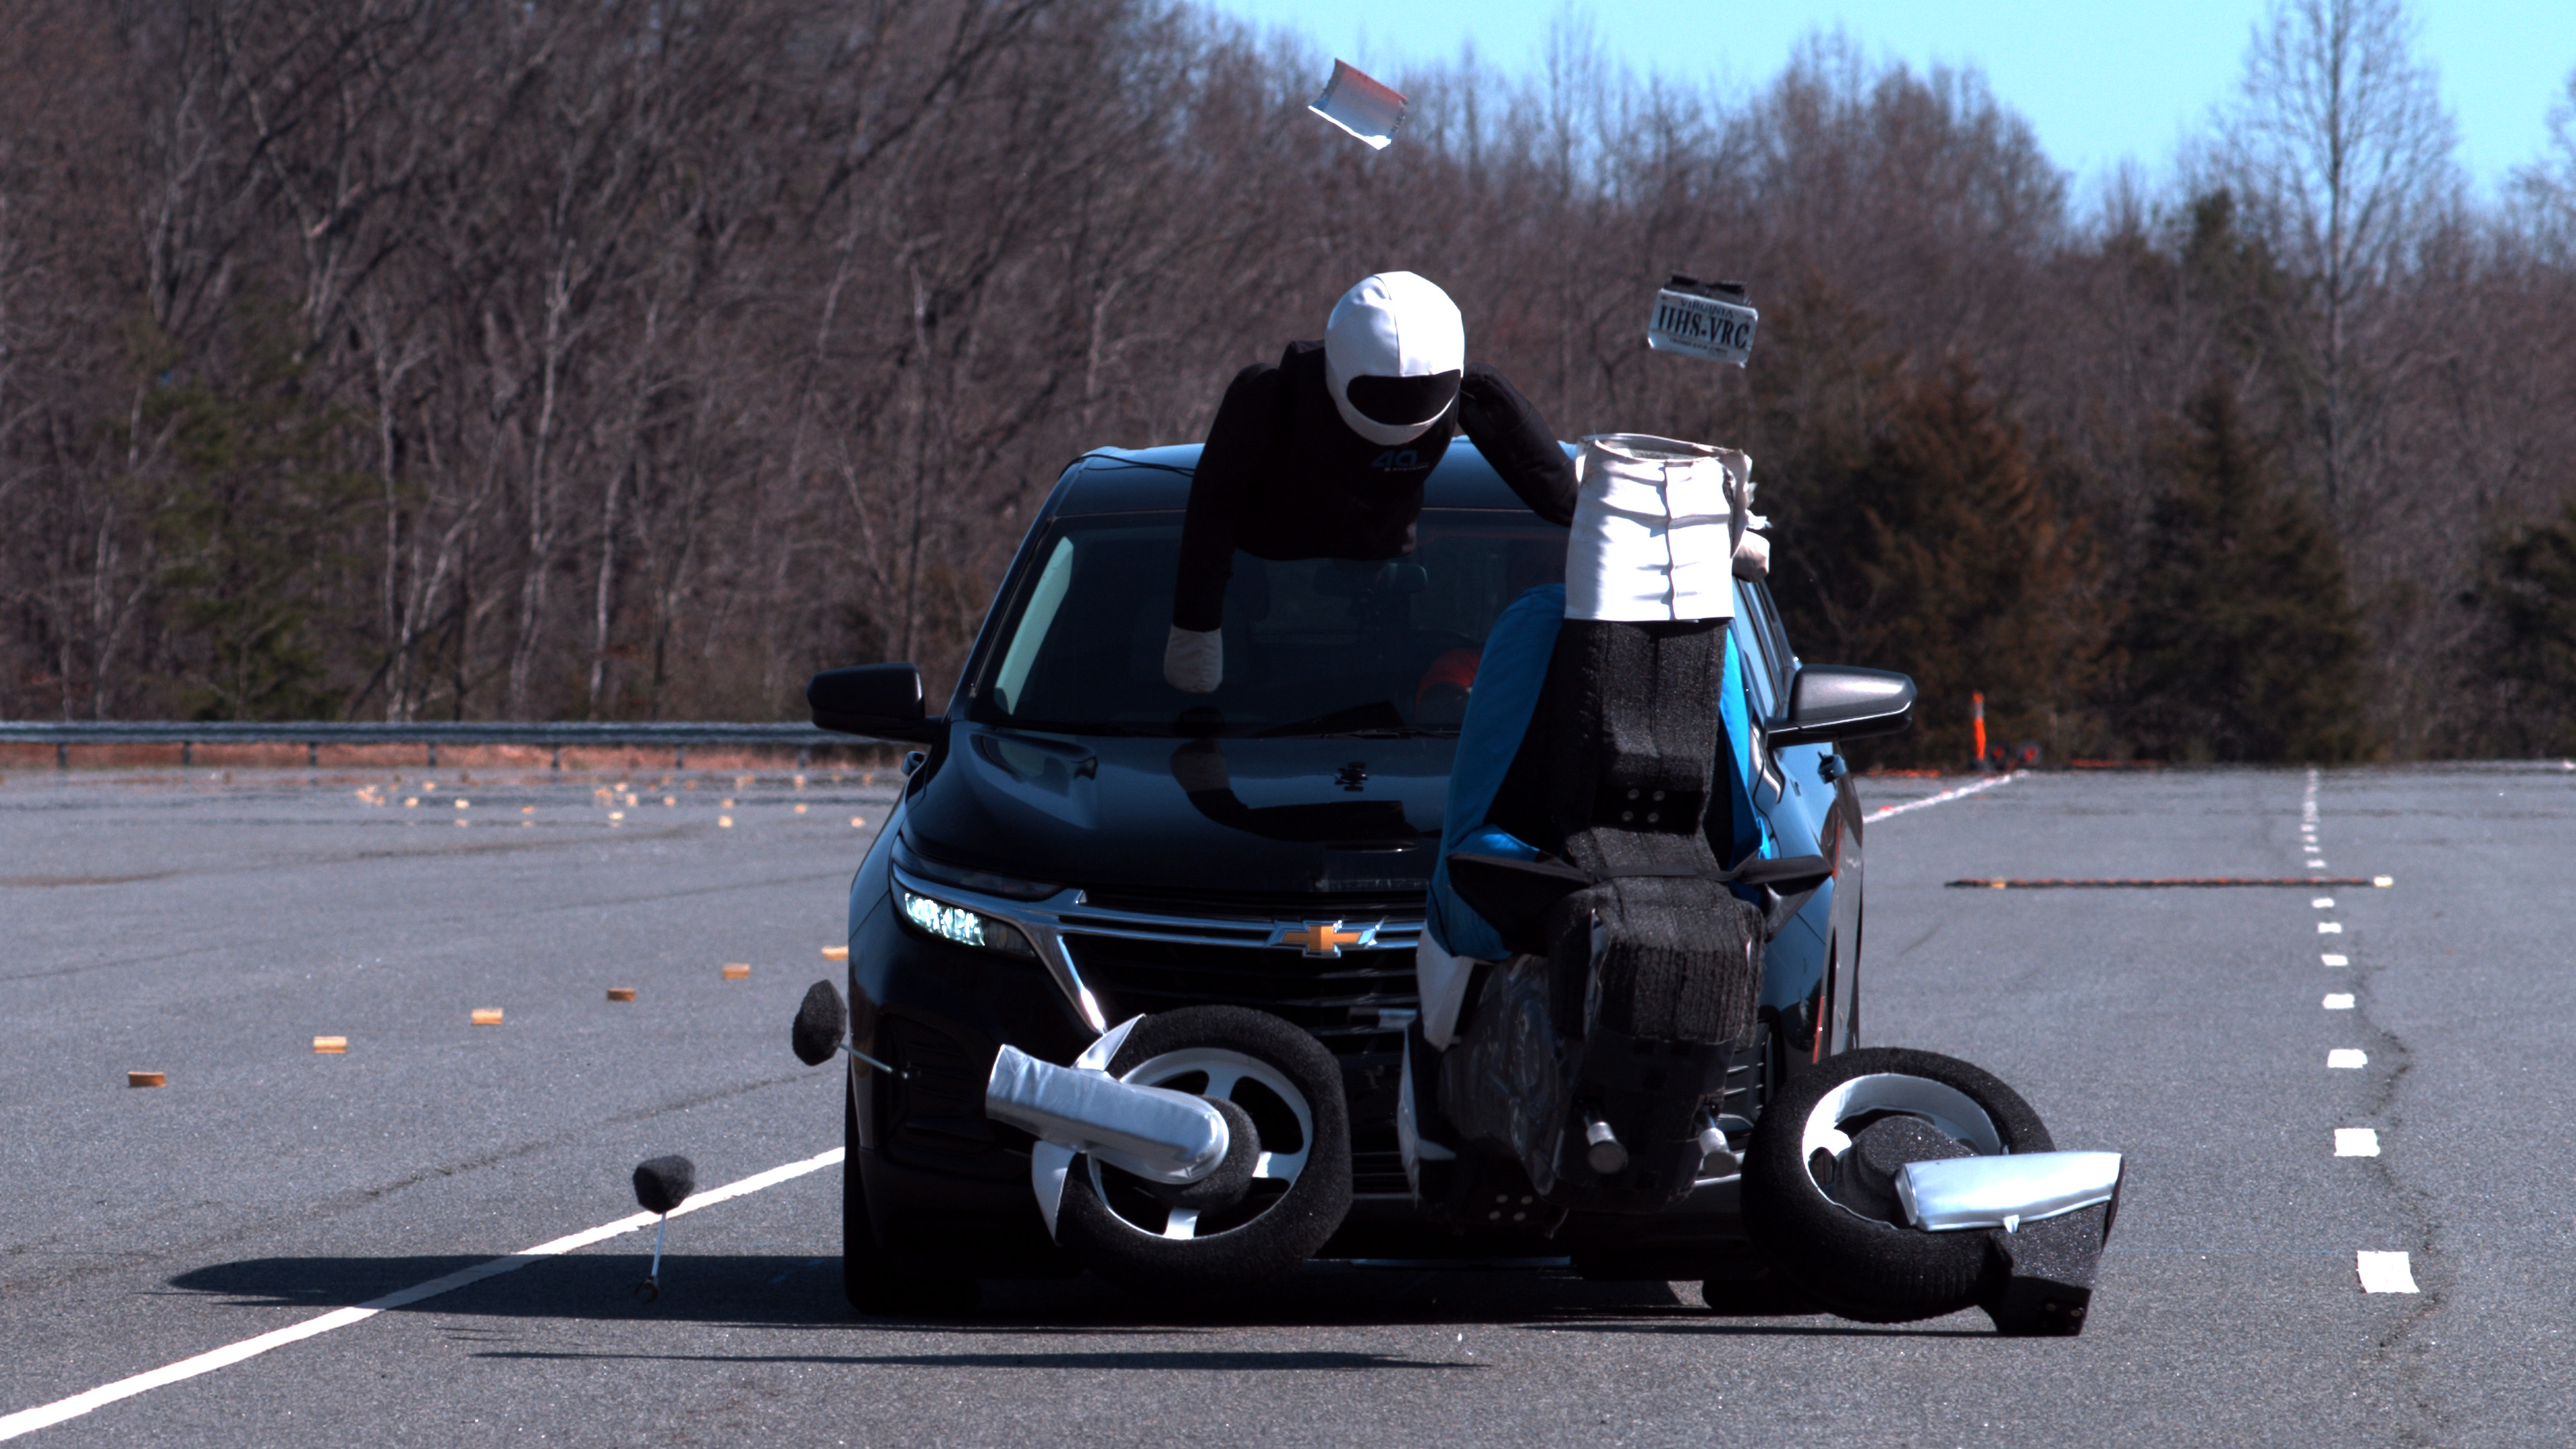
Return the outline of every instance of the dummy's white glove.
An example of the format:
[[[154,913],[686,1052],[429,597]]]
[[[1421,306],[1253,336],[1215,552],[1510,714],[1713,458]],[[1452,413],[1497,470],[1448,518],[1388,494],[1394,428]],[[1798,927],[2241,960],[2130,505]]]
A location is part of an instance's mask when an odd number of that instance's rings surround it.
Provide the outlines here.
[[[1733,554],[1734,568],[1739,577],[1746,576],[1767,577],[1770,557],[1770,541],[1760,533],[1748,531],[1739,538]]]
[[[1186,693],[1207,694],[1215,691],[1222,680],[1222,654],[1221,631],[1188,631],[1174,625],[1170,631],[1164,664],[1164,676],[1174,688]]]
[[[1183,746],[1170,757],[1170,769],[1187,794],[1230,791],[1230,772],[1227,760],[1213,740],[1200,739]]]

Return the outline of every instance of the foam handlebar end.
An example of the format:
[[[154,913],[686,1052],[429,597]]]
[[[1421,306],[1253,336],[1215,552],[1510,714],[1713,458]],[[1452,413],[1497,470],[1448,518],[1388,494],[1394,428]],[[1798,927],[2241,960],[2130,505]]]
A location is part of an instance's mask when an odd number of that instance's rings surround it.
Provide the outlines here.
[[[666,1214],[678,1208],[695,1189],[694,1165],[687,1157],[676,1155],[667,1155],[644,1161],[634,1170],[633,1183],[638,1203],[647,1211]]]
[[[798,1059],[810,1066],[818,1066],[833,1057],[839,1049],[848,1027],[848,1010],[837,988],[828,979],[816,981],[804,996],[791,1028],[791,1045]]]

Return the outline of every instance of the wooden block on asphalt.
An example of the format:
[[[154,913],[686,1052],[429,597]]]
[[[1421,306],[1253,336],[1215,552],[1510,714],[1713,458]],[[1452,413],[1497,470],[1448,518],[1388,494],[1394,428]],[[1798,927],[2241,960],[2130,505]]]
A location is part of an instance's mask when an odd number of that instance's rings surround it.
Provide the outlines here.
[[[499,1025],[503,1023],[504,1011],[497,1009],[472,1009],[471,1014],[471,1022],[475,1025]]]
[[[729,980],[747,979],[751,973],[751,967],[747,964],[735,963],[722,966],[722,975],[724,979]]]
[[[607,999],[612,1002],[633,1002],[636,998],[636,989],[631,987],[611,987],[607,989]]]
[[[313,1051],[318,1054],[345,1054],[347,1050],[347,1039],[343,1036],[317,1036],[313,1038]]]
[[[822,956],[828,960],[843,961],[848,959],[850,949],[846,946],[827,946],[822,949]]]
[[[157,1088],[166,1085],[165,1073],[158,1071],[128,1071],[128,1088]]]

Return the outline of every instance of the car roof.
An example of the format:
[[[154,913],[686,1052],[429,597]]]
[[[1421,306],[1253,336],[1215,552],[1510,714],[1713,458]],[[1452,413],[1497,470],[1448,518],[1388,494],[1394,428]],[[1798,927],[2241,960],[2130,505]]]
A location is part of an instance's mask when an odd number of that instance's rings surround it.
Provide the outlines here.
[[[1082,455],[1061,475],[1043,511],[1052,516],[1184,509],[1201,444],[1186,444],[1137,449],[1099,448]],[[1441,461],[1425,482],[1424,507],[1521,509],[1525,507],[1468,438],[1454,437]]]

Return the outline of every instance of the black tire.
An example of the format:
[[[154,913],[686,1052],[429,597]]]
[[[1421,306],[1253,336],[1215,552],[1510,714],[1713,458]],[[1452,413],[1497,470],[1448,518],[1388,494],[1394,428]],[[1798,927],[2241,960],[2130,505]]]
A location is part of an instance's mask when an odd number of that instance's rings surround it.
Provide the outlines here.
[[[1305,1153],[1293,1180],[1261,1179],[1239,1205],[1207,1219],[1213,1231],[1185,1238],[1167,1238],[1134,1218],[1164,1210],[1138,1180],[1079,1157],[1068,1174],[1058,1220],[1059,1240],[1089,1268],[1107,1278],[1148,1291],[1201,1295],[1259,1284],[1289,1272],[1320,1248],[1341,1223],[1352,1201],[1348,1119],[1340,1065],[1329,1050],[1300,1027],[1269,1013],[1239,1007],[1203,1006],[1152,1015],[1137,1024],[1108,1065],[1111,1075],[1125,1078],[1159,1061],[1185,1061],[1194,1054],[1226,1053],[1264,1066],[1303,1100],[1304,1118],[1269,1084],[1248,1077],[1228,1094],[1256,1120],[1266,1151]],[[1173,1076],[1161,1068],[1147,1084],[1203,1092],[1208,1076],[1192,1087],[1187,1070]]]
[[[2007,1152],[2051,1152],[2054,1144],[2037,1114],[2010,1087],[1978,1067],[1945,1055],[1885,1046],[1839,1053],[1793,1077],[1779,1095],[1765,1105],[1745,1161],[1741,1200],[1747,1235],[1795,1287],[1824,1310],[1855,1321],[1889,1323],[1938,1317],[1976,1306],[1987,1267],[1987,1233],[1972,1231],[1933,1233],[1863,1217],[1829,1198],[1810,1170],[1803,1147],[1806,1122],[1832,1089],[1857,1078],[1885,1073],[1927,1079],[1962,1093],[1986,1113]]]
[[[875,1238],[862,1178],[854,1077],[845,1076],[845,1147],[843,1207],[843,1274],[845,1295],[852,1308],[863,1315],[886,1317],[955,1317],[971,1313],[980,1300],[980,1281],[964,1275],[905,1273]]]

